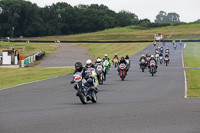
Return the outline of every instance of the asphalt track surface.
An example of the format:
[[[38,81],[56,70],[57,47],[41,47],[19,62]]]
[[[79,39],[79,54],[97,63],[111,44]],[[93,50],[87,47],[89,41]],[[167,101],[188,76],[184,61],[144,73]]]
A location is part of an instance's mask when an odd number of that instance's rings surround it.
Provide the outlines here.
[[[121,81],[117,74],[116,68],[112,68],[109,72],[107,80],[103,86],[99,86],[98,101],[95,105],[91,103],[84,105],[80,102],[79,98],[75,96],[75,91],[70,83],[72,75],[63,76],[47,80],[16,87],[0,91],[0,133],[200,133],[200,112],[199,99],[193,98],[184,99],[184,77],[181,57],[182,47],[178,46],[177,51],[173,50],[172,44],[165,44],[171,49],[171,60],[169,66],[159,65],[158,72],[153,78],[147,70],[143,74],[139,68],[139,58],[142,53],[154,53],[154,47],[151,45],[141,52],[134,56],[131,60],[131,68],[125,81]]]

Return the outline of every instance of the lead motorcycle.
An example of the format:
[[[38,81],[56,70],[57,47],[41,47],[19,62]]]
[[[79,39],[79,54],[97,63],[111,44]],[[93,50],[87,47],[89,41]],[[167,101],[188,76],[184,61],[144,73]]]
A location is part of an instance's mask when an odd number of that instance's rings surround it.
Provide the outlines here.
[[[126,65],[123,63],[120,64],[118,70],[119,68],[119,75],[122,81],[126,78],[126,71],[127,73]]]
[[[96,69],[98,82],[101,86],[103,84],[104,76],[105,68],[103,68],[101,64],[97,64]]]
[[[150,63],[150,73],[153,77],[156,73],[156,62],[153,60],[151,60]]]
[[[88,82],[89,79],[85,80],[87,79],[86,78],[82,78],[82,76],[80,72],[78,72],[74,74],[73,77],[74,83],[76,84],[79,98],[80,98],[80,100],[83,104],[87,104],[88,101],[93,101],[91,102],[96,103],[97,101],[97,96],[96,94],[97,92],[94,87],[91,86]],[[91,74],[93,77],[95,74],[95,73],[89,70],[89,71],[86,72],[86,77],[88,77],[89,78]],[[93,80],[95,79],[91,79]],[[94,82],[96,81],[92,81]]]

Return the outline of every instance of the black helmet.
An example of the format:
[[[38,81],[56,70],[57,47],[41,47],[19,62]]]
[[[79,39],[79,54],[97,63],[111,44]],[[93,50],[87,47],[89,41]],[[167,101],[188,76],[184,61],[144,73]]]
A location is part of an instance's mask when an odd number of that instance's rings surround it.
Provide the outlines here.
[[[122,55],[121,60],[125,60],[123,56]]]
[[[129,58],[128,54],[127,56],[126,54],[126,58]]]
[[[75,68],[79,70],[82,69],[82,63],[80,62],[76,62],[75,64]]]

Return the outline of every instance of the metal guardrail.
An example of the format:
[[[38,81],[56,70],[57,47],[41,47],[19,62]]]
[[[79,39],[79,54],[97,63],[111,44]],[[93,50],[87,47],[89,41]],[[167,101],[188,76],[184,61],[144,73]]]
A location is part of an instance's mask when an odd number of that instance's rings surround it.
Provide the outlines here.
[[[60,43],[143,43],[148,42],[152,42],[155,40],[142,40],[140,41],[60,41]],[[29,42],[36,43],[55,43],[55,41],[31,41]],[[200,40],[182,40],[182,42],[200,42]],[[23,40],[12,40],[14,41],[9,41],[12,42],[27,42]],[[166,42],[171,42],[174,40],[163,40]],[[178,41],[180,40],[175,40]],[[158,40],[157,42],[159,42]]]

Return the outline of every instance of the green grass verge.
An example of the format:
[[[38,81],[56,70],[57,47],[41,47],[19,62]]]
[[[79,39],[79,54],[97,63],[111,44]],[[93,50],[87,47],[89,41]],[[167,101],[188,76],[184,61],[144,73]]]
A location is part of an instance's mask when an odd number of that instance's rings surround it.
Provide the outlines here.
[[[63,41],[129,41],[150,40],[154,40],[154,34],[159,33],[163,34],[165,38],[165,40],[168,40],[167,36],[172,35],[172,37],[168,39],[182,39],[182,40],[187,39],[200,39],[200,23],[196,23],[194,24],[185,24],[174,26],[161,27],[157,28],[152,28],[144,30],[142,30],[135,28],[137,26],[132,26],[122,27],[111,29],[105,29],[107,30],[91,33],[79,34],[75,35],[61,36],[51,36],[36,38],[26,38],[23,40],[43,40],[54,41],[58,40]]]
[[[188,89],[188,97],[200,97],[200,70],[186,70],[187,77]]]
[[[187,45],[184,51],[184,57],[185,65],[188,67],[200,67],[200,43],[187,43]]]
[[[13,47],[18,50],[19,50],[20,54],[21,52],[23,56],[26,57],[34,54],[38,52],[39,51],[45,51],[46,54],[50,54],[54,52],[56,49],[55,44],[47,43],[18,43],[4,42],[0,42],[0,52],[1,54],[2,50],[11,49],[11,47]],[[22,48],[25,48],[23,52]]]
[[[68,74],[73,72],[75,70],[71,68],[12,68],[0,68],[0,74],[1,72],[0,81],[0,89],[17,85],[30,82],[41,80],[54,77]]]
[[[150,44],[148,43],[124,43],[120,44],[116,43],[118,44],[110,43],[101,43],[103,44],[96,43],[94,44],[90,43],[88,44],[85,43],[81,44],[76,44],[78,45],[86,48],[89,49],[89,54],[95,57],[95,58],[99,57],[103,58],[105,54],[109,54],[108,55],[111,60],[114,56],[116,52],[117,53],[119,57],[127,55],[132,56],[138,52],[142,50],[148,46]]]

